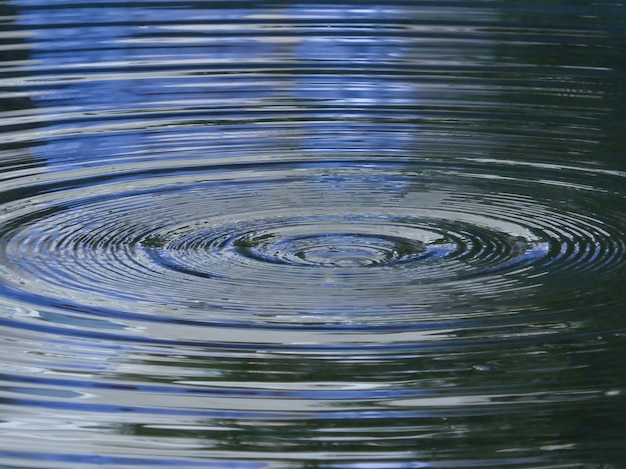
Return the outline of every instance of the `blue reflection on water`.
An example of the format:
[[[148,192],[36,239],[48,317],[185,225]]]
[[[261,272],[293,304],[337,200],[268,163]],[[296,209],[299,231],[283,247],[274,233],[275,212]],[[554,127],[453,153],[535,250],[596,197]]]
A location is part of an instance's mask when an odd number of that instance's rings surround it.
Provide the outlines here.
[[[218,9],[189,6],[182,8],[120,8],[116,4],[40,10],[37,2],[18,1],[21,26],[33,29],[31,54],[45,75],[26,86],[36,93],[44,87],[42,94],[33,98],[51,118],[42,131],[46,144],[35,149],[39,157],[50,162],[53,169],[65,162],[81,162],[85,164],[111,164],[115,158],[133,155],[164,155],[169,152],[192,156],[218,156],[221,150],[234,157],[263,149],[274,152],[286,150],[316,155],[340,152],[344,154],[400,154],[417,144],[416,132],[419,128],[420,84],[393,69],[408,65],[416,51],[403,45],[401,37],[386,36],[389,25],[406,23],[410,10],[398,7],[340,5],[314,9],[305,4],[283,8]],[[246,23],[234,34],[219,27],[225,21],[258,19],[261,23],[248,29]],[[450,61],[466,61],[462,52]],[[243,141],[253,137],[253,148]]]

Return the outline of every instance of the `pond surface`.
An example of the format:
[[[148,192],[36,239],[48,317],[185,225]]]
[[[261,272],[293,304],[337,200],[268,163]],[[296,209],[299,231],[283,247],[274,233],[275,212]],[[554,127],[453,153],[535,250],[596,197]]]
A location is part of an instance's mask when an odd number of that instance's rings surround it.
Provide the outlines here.
[[[5,468],[79,469],[86,468],[390,469],[403,468],[626,468],[626,290],[626,4],[620,1],[491,1],[298,3],[286,1],[142,1],[0,0],[0,467]]]

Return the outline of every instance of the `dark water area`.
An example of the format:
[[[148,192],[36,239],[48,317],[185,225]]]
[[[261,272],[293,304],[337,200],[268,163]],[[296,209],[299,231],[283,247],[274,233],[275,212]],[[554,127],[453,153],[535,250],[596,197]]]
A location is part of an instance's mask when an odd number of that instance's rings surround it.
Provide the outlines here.
[[[2,469],[175,468],[300,469],[528,468],[626,468],[626,3],[619,1],[490,1],[297,3],[293,2],[0,0],[0,461]]]

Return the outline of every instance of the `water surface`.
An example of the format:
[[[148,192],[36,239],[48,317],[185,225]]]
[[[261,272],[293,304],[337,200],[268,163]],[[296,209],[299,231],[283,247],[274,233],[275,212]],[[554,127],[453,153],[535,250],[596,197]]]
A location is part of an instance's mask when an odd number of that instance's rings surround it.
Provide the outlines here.
[[[626,265],[626,63],[626,5],[621,2],[370,2],[334,3],[177,1],[95,2],[0,0],[0,465],[4,468],[326,468],[351,469],[442,468],[621,468],[626,460],[625,297]]]

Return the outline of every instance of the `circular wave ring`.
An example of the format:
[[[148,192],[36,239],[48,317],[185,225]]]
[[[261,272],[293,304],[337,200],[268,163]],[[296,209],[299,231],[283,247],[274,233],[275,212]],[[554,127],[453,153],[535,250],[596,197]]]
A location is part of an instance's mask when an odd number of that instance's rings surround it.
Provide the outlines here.
[[[266,218],[246,222],[253,230],[240,233],[242,223],[222,226],[213,225],[207,230],[192,231],[184,235],[167,233],[153,234],[141,242],[143,246],[157,248],[159,260],[168,266],[189,271],[188,266],[197,265],[200,275],[204,265],[209,266],[213,263],[211,257],[220,256],[231,256],[231,262],[249,266],[250,261],[292,266],[303,266],[327,268],[372,267],[390,267],[417,261],[442,257],[450,253],[453,247],[439,234],[406,224],[394,223],[393,218],[366,216],[361,217],[349,216],[311,216],[273,219],[269,214]],[[173,237],[172,243],[164,241]],[[210,220],[202,223],[210,224]]]
[[[376,321],[390,323],[429,321],[442,308],[458,308],[458,316],[476,314],[463,305],[497,299],[504,304],[507,296],[528,294],[529,288],[541,288],[541,281],[529,282],[531,278],[618,266],[624,263],[624,246],[617,234],[621,228],[567,211],[557,211],[546,202],[510,192],[517,187],[505,181],[502,192],[490,193],[443,172],[425,183],[418,173],[398,174],[385,168],[363,175],[337,171],[329,178],[322,169],[314,168],[278,178],[263,172],[242,182],[231,182],[236,175],[229,173],[221,184],[199,181],[198,173],[173,185],[168,177],[152,177],[145,189],[126,191],[123,183],[109,182],[106,193],[66,201],[63,197],[73,191],[57,191],[52,206],[47,199],[39,211],[30,211],[26,220],[15,217],[0,234],[3,244],[3,275],[19,296],[73,301],[86,307],[101,307],[165,318],[182,316],[196,320],[237,320],[256,323],[273,314],[290,317],[290,323],[307,314],[323,315],[348,314],[352,323]]]

